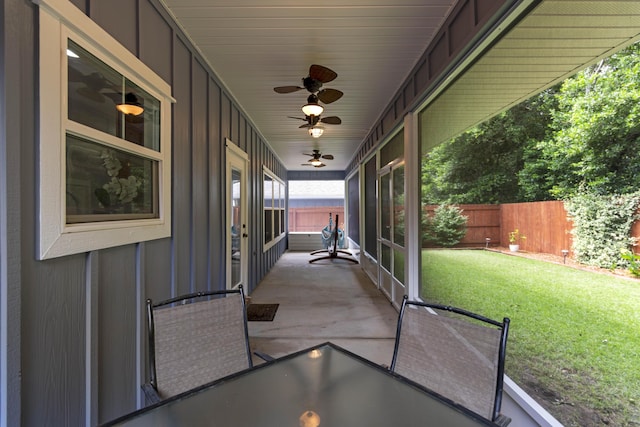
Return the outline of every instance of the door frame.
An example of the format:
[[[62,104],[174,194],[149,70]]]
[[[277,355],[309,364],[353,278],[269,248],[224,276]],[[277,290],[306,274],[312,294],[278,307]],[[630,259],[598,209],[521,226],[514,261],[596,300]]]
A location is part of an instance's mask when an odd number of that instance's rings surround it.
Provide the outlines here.
[[[226,289],[236,288],[238,284],[242,284],[245,288],[245,292],[248,292],[248,256],[249,236],[248,213],[249,189],[247,176],[250,164],[248,154],[229,139],[226,137],[225,142],[226,150],[225,151],[227,163],[226,170],[225,190],[226,196],[225,200],[226,260]],[[231,234],[232,220],[232,203],[233,195],[230,186],[232,182],[232,173],[233,169],[241,171],[241,177],[240,184],[241,188],[240,197],[240,222],[242,226],[240,237],[241,241],[240,250],[240,281],[234,285],[232,282],[232,238]]]

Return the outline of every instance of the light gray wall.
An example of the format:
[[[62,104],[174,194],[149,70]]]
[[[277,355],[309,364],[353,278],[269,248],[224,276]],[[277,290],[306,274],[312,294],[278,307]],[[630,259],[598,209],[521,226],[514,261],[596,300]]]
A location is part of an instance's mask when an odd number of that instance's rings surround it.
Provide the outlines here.
[[[37,236],[37,93],[37,7],[27,0],[3,0],[1,4],[2,45],[0,117],[3,123],[0,139],[0,281],[0,323],[4,338],[0,367],[0,425],[49,426],[96,425],[138,408],[140,383],[146,378],[144,299],[160,299],[191,291],[225,287],[225,138],[229,138],[248,153],[251,165],[250,240],[251,262],[248,288],[252,290],[285,250],[285,241],[262,253],[262,168],[263,164],[284,180],[287,173],[237,104],[155,0],[76,0],[72,2],[171,85],[174,99],[172,130],[173,148],[173,177],[172,238],[163,239],[42,261],[35,259]]]

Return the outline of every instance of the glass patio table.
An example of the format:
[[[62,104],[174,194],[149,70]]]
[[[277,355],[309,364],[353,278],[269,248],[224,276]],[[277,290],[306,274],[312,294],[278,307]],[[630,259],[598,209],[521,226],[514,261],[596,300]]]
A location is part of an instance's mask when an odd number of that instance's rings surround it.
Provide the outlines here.
[[[256,427],[301,427],[332,426],[336,427],[407,426],[491,426],[495,424],[464,408],[374,363],[331,343],[327,342],[232,375],[137,411],[106,424],[104,426],[153,427],[193,426]]]

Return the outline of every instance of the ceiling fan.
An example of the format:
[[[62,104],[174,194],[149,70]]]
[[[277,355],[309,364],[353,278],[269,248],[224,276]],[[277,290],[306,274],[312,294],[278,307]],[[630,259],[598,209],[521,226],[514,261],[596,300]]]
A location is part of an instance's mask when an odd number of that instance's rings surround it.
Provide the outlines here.
[[[77,93],[95,102],[103,103],[106,96],[112,99],[118,95],[116,91],[108,80],[102,74],[95,72],[86,75],[71,66],[68,69],[68,77],[70,82],[76,82],[81,83],[81,86],[76,89]],[[106,88],[107,92],[104,91]]]
[[[275,87],[274,91],[281,94],[292,93],[304,89],[316,96],[318,100],[326,104],[334,102],[341,98],[344,93],[336,89],[327,88],[322,89],[323,84],[333,81],[337,77],[337,73],[330,69],[320,65],[314,64],[310,66],[308,77],[302,78],[303,86],[285,86]]]
[[[331,116],[322,118],[319,116],[305,116],[305,118],[296,117],[288,116],[288,118],[305,121],[306,123],[298,127],[301,128],[310,128],[319,124],[319,123],[335,125],[338,125],[342,123],[340,118],[336,116]]]
[[[313,157],[306,163],[300,164],[303,166],[312,166],[318,168],[324,167],[326,166],[321,159],[332,160],[334,159],[334,156],[330,154],[322,154],[319,150],[315,149],[310,153],[302,153],[305,155]]]
[[[94,102],[100,103],[104,103],[106,99],[110,99],[115,105],[115,109],[125,114],[126,121],[133,123],[139,123],[143,120],[141,114],[145,111],[139,99],[133,92],[128,92],[123,95],[120,88],[118,88],[110,81],[98,72],[93,72],[89,74],[85,74],[73,67],[68,66],[68,77],[70,82],[81,84],[75,89],[78,94]],[[135,109],[128,111],[127,107]]]

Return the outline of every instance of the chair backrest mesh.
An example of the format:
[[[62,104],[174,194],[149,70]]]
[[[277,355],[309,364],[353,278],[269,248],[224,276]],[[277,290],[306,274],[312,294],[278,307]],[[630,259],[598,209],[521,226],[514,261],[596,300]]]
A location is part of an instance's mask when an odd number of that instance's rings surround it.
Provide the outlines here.
[[[250,355],[247,350],[244,307],[242,296],[238,293],[215,299],[170,307],[160,307],[153,310],[155,341],[155,355],[156,377],[158,392],[164,399],[239,371],[249,367]]]
[[[500,329],[489,324],[485,326],[453,317],[447,312],[434,314],[423,307],[412,307],[408,305],[404,311],[397,352],[395,358],[394,371],[468,408],[489,420],[493,420],[493,414],[501,337],[502,333]]]

